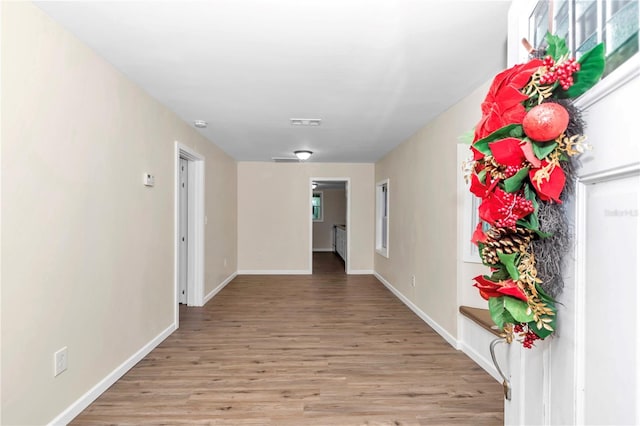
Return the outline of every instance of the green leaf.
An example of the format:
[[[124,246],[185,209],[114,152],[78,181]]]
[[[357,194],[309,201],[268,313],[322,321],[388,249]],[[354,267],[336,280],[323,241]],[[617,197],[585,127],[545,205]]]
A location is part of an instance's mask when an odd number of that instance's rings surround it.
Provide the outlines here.
[[[491,142],[509,137],[518,137],[522,136],[523,132],[521,124],[510,124],[499,129],[490,134],[474,143],[473,146],[475,148],[479,151],[486,155],[490,155],[491,153],[488,145]]]
[[[560,37],[556,35],[552,35],[548,31],[545,37],[548,44],[547,50],[547,54],[551,56],[556,60],[569,53],[569,49],[566,45],[565,39]]]
[[[529,184],[525,184],[524,187],[524,195],[526,199],[531,201],[533,202],[536,198],[536,194]]]
[[[574,84],[566,91],[560,89],[556,91],[559,98],[572,98],[580,96],[596,84],[600,79],[604,71],[606,63],[604,45],[601,43],[582,55],[578,62],[581,64],[581,70],[573,74]]]
[[[475,132],[474,128],[457,137],[458,141],[467,145],[471,145],[471,142],[472,144]]]
[[[490,278],[491,281],[497,282],[505,280],[509,278],[509,274],[505,267],[501,264],[501,268],[493,272]]]
[[[504,188],[506,192],[511,193],[518,191],[521,187],[524,179],[528,176],[529,168],[525,168],[527,167],[521,169],[514,175],[509,178],[504,180]]]
[[[499,258],[501,263],[505,266],[510,276],[514,280],[518,280],[519,276],[519,271],[517,270],[516,261],[519,253],[505,254],[500,251],[497,251],[498,258]]]
[[[532,142],[533,151],[537,158],[541,160],[546,158],[557,146],[557,142],[547,143],[542,143]]]
[[[504,302],[504,297],[493,297],[488,300],[489,309],[492,319],[499,329],[503,328],[505,323],[514,323],[514,320],[510,313],[505,309]]]
[[[522,300],[511,297],[504,297],[504,304],[505,308],[511,315],[516,322],[521,323],[527,323],[533,320],[533,312],[529,308],[528,304]]]
[[[487,170],[486,169],[482,169],[477,175],[479,180],[482,184],[486,184],[485,180],[487,172]]]

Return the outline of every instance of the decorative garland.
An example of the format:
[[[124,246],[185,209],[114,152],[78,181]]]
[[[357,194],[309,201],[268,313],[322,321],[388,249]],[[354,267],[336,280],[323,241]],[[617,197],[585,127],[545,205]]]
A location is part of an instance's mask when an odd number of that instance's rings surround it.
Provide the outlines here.
[[[563,286],[561,272],[562,260],[570,245],[570,234],[565,218],[563,203],[570,194],[575,177],[576,159],[588,147],[583,134],[584,125],[580,112],[570,100],[581,95],[599,81],[605,66],[604,46],[600,44],[582,55],[578,61],[571,59],[564,39],[547,33],[546,40],[548,45],[546,52],[530,51],[532,58],[526,63],[507,69],[496,76],[481,107],[483,115],[476,127],[472,143],[473,161],[467,165],[471,173],[470,191],[482,200],[478,210],[480,221],[471,239],[478,247],[483,263],[491,269],[491,274],[473,278],[481,296],[488,301],[491,317],[510,343],[516,334],[525,348],[531,348],[535,341],[550,336],[556,328],[556,298]]]

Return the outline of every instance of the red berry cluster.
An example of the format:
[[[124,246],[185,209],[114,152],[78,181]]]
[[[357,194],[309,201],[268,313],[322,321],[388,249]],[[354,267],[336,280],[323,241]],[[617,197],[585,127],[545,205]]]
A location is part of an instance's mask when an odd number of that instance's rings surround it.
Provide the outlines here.
[[[564,90],[568,90],[574,83],[573,74],[580,70],[581,65],[573,58],[568,59],[560,63],[555,63],[554,59],[550,56],[546,56],[543,61],[543,65],[549,70],[540,78],[540,84],[547,85],[552,84],[558,81],[560,85]]]
[[[508,178],[514,176],[522,167],[522,165],[518,166],[517,166],[510,165],[505,167],[504,172],[505,178]]]
[[[514,228],[518,219],[523,218],[534,211],[533,203],[531,201],[512,193],[506,193],[502,196],[503,206],[497,210],[503,217],[495,221],[495,226],[501,228]]]
[[[513,331],[519,334],[523,339],[522,343],[524,348],[532,348],[536,340],[541,340],[541,338],[532,331],[528,329],[525,333],[524,329],[525,325],[523,323],[514,325]]]

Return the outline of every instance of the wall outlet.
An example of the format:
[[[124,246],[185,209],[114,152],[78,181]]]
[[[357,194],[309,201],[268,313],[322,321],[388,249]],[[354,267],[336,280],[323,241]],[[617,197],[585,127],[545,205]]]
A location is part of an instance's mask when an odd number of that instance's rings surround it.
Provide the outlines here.
[[[68,350],[66,346],[54,353],[54,377],[59,375],[67,369],[68,365]]]
[[[415,275],[412,275],[411,279],[411,283],[412,287],[415,287],[416,285],[416,280]]]

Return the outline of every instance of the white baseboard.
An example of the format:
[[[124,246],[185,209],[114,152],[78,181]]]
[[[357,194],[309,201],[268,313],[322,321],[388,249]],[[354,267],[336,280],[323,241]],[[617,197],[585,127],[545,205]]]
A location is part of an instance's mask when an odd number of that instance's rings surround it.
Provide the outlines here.
[[[65,425],[70,422],[127,372],[177,329],[175,322],[167,328],[140,349],[87,392],[56,417],[48,424],[51,426],[56,425]]]
[[[442,337],[453,347],[458,350],[460,349],[458,340],[447,331],[428,315],[419,308],[379,274],[374,271],[374,276],[382,283],[397,297],[408,307]]]
[[[209,301],[238,275],[238,273],[234,272],[221,283],[204,297],[203,304],[204,305]]]
[[[334,252],[334,249],[332,248],[313,248],[312,252]]]
[[[372,270],[353,270],[348,271],[347,274],[352,275],[374,275],[374,271]]]
[[[237,274],[240,275],[308,275],[312,274],[312,270],[238,270]]]

